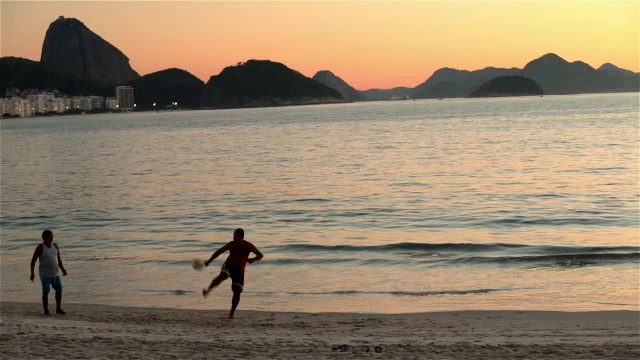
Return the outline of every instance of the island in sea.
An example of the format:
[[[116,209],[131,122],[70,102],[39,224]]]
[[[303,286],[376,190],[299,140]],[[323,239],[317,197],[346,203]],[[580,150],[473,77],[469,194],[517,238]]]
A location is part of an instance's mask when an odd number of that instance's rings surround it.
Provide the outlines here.
[[[211,77],[203,89],[201,100],[201,106],[205,108],[252,107],[292,105],[338,102],[346,102],[339,92],[327,86],[305,76],[300,73],[289,68],[281,63],[265,60],[249,60],[249,61],[225,68],[220,74]]]
[[[469,97],[475,98],[480,97],[494,97],[517,96],[526,96],[543,95],[544,93],[543,89],[533,80],[529,78],[517,75],[509,75],[497,77],[483,84],[470,94]]]

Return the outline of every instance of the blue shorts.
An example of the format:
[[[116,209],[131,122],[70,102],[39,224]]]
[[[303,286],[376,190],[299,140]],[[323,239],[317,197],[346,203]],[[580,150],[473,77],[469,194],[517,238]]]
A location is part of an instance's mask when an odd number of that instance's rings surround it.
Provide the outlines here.
[[[59,276],[51,277],[44,277],[40,276],[41,281],[42,289],[43,294],[47,294],[50,292],[50,288],[53,287],[56,293],[62,293],[62,284],[61,280]]]

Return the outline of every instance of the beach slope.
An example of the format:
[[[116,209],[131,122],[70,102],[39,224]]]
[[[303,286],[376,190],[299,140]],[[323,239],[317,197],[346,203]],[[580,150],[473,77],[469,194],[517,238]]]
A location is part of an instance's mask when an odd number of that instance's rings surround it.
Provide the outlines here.
[[[426,358],[449,359],[473,358],[478,359],[640,359],[640,314],[636,311],[573,312],[502,311],[472,311],[408,314],[298,313],[238,311],[234,320],[226,319],[227,311],[212,311],[67,304],[65,316],[42,316],[40,304],[2,302],[1,307],[2,319],[0,339],[0,357],[8,359],[70,359],[81,358],[104,359],[125,358],[134,359],[234,359],[270,358],[293,359],[322,358],[386,358],[421,359]]]

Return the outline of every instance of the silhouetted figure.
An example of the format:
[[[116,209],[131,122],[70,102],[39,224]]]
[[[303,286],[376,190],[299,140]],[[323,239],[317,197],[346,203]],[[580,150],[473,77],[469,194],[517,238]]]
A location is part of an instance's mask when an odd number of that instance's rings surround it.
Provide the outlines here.
[[[250,264],[263,258],[263,254],[251,243],[244,240],[244,230],[239,228],[234,231],[233,240],[222,247],[212,254],[209,260],[203,263],[207,266],[220,255],[228,250],[230,253],[222,267],[219,275],[213,280],[208,288],[201,290],[205,298],[211,290],[231,276],[233,294],[231,310],[229,314],[230,319],[234,319],[234,313],[239,303],[241,294],[244,286],[244,276],[246,264]],[[249,258],[250,252],[256,254],[255,258]]]

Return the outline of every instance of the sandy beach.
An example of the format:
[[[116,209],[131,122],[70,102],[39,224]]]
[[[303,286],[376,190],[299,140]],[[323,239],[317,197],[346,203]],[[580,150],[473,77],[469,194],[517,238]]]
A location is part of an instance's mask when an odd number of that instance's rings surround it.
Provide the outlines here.
[[[67,312],[64,316],[42,316],[40,304],[3,302],[0,350],[3,359],[75,359],[80,358],[103,359],[111,358],[144,359],[235,359],[268,358],[294,359],[321,358],[486,359],[634,359],[640,357],[640,313],[632,311],[576,312],[497,311],[473,311],[403,314],[301,313],[238,311],[234,320],[226,319],[227,311],[215,310],[211,311],[68,304],[64,307]]]

